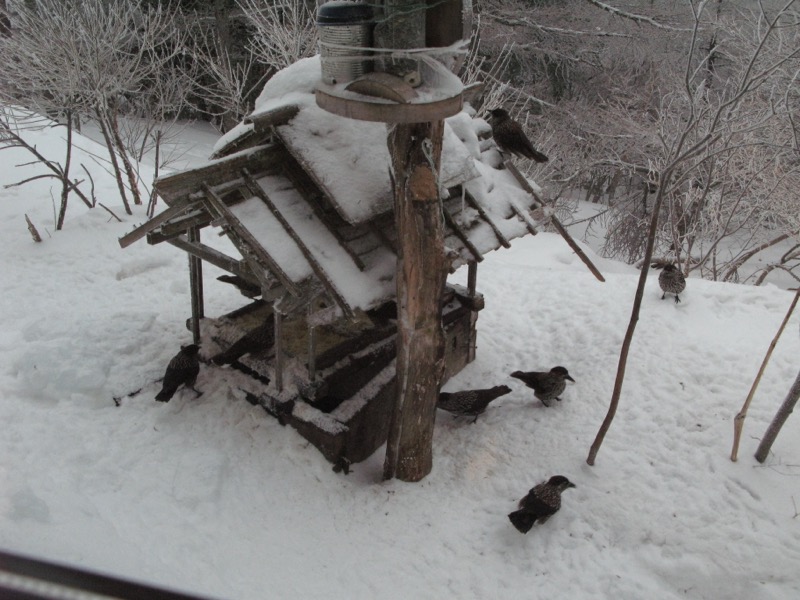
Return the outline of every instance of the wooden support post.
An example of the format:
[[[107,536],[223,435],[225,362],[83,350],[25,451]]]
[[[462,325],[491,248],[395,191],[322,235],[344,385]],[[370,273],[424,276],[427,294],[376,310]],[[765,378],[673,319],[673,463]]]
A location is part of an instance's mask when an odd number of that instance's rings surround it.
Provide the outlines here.
[[[477,262],[470,262],[468,265],[468,289],[470,297],[474,297],[476,293],[477,281]]]
[[[308,373],[308,377],[311,382],[315,381],[316,375],[316,327],[312,326],[308,330],[308,359],[307,363]]]
[[[388,142],[391,154],[398,242],[397,295],[398,328],[396,369],[397,395],[388,436],[384,475],[386,479],[396,477],[404,481],[419,481],[432,470],[432,441],[437,400],[444,370],[444,333],[442,325],[442,300],[449,263],[444,252],[444,221],[437,180],[442,144],[444,121],[396,125],[390,131]]]
[[[274,322],[274,340],[275,362],[275,385],[279,393],[283,390],[283,377],[284,365],[283,342],[282,322],[283,316],[279,310],[275,309],[273,312]]]
[[[192,329],[193,339],[195,344],[200,344],[201,333],[200,330],[200,321],[204,316],[203,282],[202,269],[202,263],[201,259],[189,253],[189,266],[191,295]],[[188,230],[187,234],[189,243],[200,243],[200,229],[196,227]]]

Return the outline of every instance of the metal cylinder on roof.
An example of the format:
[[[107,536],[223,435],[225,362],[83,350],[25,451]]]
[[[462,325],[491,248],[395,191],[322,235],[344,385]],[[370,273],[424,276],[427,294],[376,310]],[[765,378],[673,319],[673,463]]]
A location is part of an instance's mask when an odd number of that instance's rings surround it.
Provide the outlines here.
[[[317,25],[319,30],[322,79],[324,83],[331,85],[351,81],[371,70],[371,62],[362,57],[369,57],[373,25],[373,8],[367,4],[343,0],[335,0],[321,5],[317,12]]]

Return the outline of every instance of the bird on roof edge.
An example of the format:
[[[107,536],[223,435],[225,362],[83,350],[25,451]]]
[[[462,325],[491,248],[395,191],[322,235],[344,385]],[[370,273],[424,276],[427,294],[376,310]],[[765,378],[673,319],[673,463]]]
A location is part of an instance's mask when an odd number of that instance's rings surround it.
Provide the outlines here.
[[[183,385],[193,390],[198,397],[202,394],[193,387],[196,381],[200,369],[198,356],[199,346],[195,344],[191,344],[182,347],[180,351],[171,359],[166,369],[164,377],[161,391],[155,396],[155,400],[161,402],[169,402],[180,386]]]
[[[447,392],[440,392],[436,407],[458,416],[474,416],[472,423],[476,422],[479,415],[483,413],[491,402],[500,397],[511,392],[511,388],[504,385],[500,385],[491,388],[461,391],[449,393]]]
[[[509,113],[503,108],[490,109],[489,123],[492,129],[492,134],[496,144],[501,153],[508,153],[540,163],[547,162],[549,158],[533,146],[520,124],[510,117]]]
[[[546,407],[550,407],[553,399],[561,402],[560,396],[566,388],[566,380],[576,382],[569,374],[566,368],[562,366],[557,366],[546,372],[533,371],[529,372],[516,371],[510,374],[510,376],[520,380],[528,387],[534,390],[534,396],[540,400]]]
[[[685,277],[675,264],[666,264],[658,277],[659,285],[663,292],[662,297],[662,301],[667,293],[674,294],[676,304],[680,302],[679,294],[683,292],[686,286]]]
[[[563,475],[554,475],[546,482],[542,482],[529,490],[528,494],[519,501],[517,510],[509,514],[508,518],[517,530],[524,534],[528,532],[536,522],[543,524],[561,508],[561,493],[567,489],[577,487]]]

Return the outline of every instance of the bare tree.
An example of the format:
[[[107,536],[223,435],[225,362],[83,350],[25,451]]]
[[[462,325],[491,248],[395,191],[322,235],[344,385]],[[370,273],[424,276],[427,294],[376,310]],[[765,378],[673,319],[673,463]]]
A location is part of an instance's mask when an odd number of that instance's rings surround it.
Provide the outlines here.
[[[91,209],[94,205],[78,187],[81,182],[70,179],[70,168],[72,157],[72,142],[70,120],[67,118],[65,156],[63,163],[47,158],[33,145],[26,141],[25,136],[26,132],[46,129],[59,125],[34,113],[17,109],[1,108],[0,113],[0,150],[12,148],[22,148],[32,155],[33,163],[42,165],[47,170],[42,174],[36,175],[14,183],[6,184],[5,187],[12,187],[26,184],[32,181],[48,178],[55,178],[60,182],[62,188],[59,205],[54,224],[56,230],[62,230],[67,210],[69,196],[72,191]]]
[[[147,8],[138,0],[37,0],[34,6],[20,5],[15,7],[12,35],[0,40],[4,59],[0,68],[0,82],[4,96],[28,108],[65,120],[69,126],[77,115],[92,115],[99,121],[118,183],[121,198],[127,213],[131,213],[125,186],[137,204],[141,202],[135,170],[120,133],[119,116],[123,106],[157,80],[184,51],[183,34],[176,24],[174,12],[161,7]]]
[[[776,0],[748,3],[718,0],[693,3],[703,22],[697,34],[693,84],[695,97],[691,102],[674,90],[681,89],[686,55],[694,25],[686,1],[624,3],[570,0],[560,2],[520,0],[483,0],[480,37],[484,71],[503,64],[494,78],[541,102],[520,105],[516,92],[505,100],[529,115],[531,139],[546,140],[552,160],[546,167],[546,176],[538,178],[558,195],[610,204],[602,217],[609,230],[604,253],[634,263],[644,255],[643,231],[647,231],[658,173],[652,168],[668,150],[662,142],[662,131],[683,127],[692,101],[716,103],[740,77],[773,14],[794,9]],[[797,157],[798,64],[791,51],[799,46],[796,23],[787,21],[766,40],[754,69],[782,56],[786,61],[754,83],[760,90],[747,98],[728,119],[730,130],[692,169],[680,174],[681,179],[663,203],[656,244],[656,254],[670,254],[681,262],[685,271],[716,279],[738,279],[743,264],[758,256],[757,248],[767,249],[797,235],[794,189],[798,186]],[[776,270],[791,273],[800,267],[791,253],[752,276],[757,283]],[[511,58],[503,55],[511,45]]]
[[[254,34],[250,39],[250,49],[258,61],[276,71],[286,67],[301,59],[316,54],[318,37],[312,5],[304,0],[277,0],[266,2],[259,0],[236,0],[254,30]]]
[[[767,430],[758,447],[755,457],[759,462],[763,463],[766,459],[782,427],[792,412],[800,397],[800,371],[796,378],[785,399]]]
[[[736,134],[752,129],[751,125],[742,125],[739,116],[763,90],[762,86],[770,77],[800,53],[800,45],[788,46],[783,53],[773,56],[765,51],[775,38],[780,36],[785,27],[798,26],[789,11],[796,0],[790,0],[771,16],[763,15],[764,23],[760,26],[744,67],[738,71],[730,83],[710,98],[703,88],[706,73],[697,66],[704,64],[708,57],[708,51],[703,51],[699,42],[705,1],[692,6],[695,26],[691,37],[690,50],[685,68],[682,89],[674,95],[673,101],[681,103],[686,109],[672,114],[683,118],[662,119],[659,132],[660,142],[664,150],[663,158],[653,162],[653,171],[660,176],[651,212],[650,223],[642,270],[633,304],[630,321],[623,341],[615,384],[608,412],[590,449],[587,463],[593,465],[597,454],[617,410],[623,384],[628,355],[638,318],[649,266],[653,256],[662,206],[694,176],[701,176],[704,172],[705,161],[728,152],[731,139],[738,145]]]

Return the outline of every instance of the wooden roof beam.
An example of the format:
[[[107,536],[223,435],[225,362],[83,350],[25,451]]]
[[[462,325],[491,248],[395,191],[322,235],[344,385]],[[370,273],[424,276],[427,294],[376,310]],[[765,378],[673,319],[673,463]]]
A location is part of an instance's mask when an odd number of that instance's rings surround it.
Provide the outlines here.
[[[597,268],[577,244],[560,222],[553,214],[550,219],[555,228],[590,271],[599,281],[604,282],[604,278]],[[532,188],[527,180],[520,172],[511,160],[505,160],[504,163],[506,167],[512,174],[523,189],[527,191],[533,198],[538,207],[545,207],[544,203]]]
[[[314,273],[330,295],[343,311],[348,318],[353,318],[354,314],[352,309],[330,279],[327,274],[299,235],[280,212],[267,193],[256,181],[246,169],[242,169],[242,174],[251,192],[258,197],[265,203],[276,219],[298,247]]]
[[[245,280],[249,283],[256,285],[260,285],[258,280],[250,269],[246,264],[217,250],[199,242],[189,242],[185,234],[180,236],[167,240],[172,245],[185,251],[190,254],[199,258]]]
[[[497,226],[489,216],[485,210],[469,192],[468,190],[462,188],[462,192],[466,201],[470,206],[472,208],[477,211],[482,220],[486,222],[492,229],[496,237],[503,247],[510,248],[510,241],[505,237]]]
[[[269,283],[263,275],[259,274],[258,268],[270,271],[275,276],[291,295],[300,296],[300,288],[288,276],[264,249],[260,244],[229,209],[222,200],[209,185],[203,183],[202,188],[205,193],[207,206],[212,214],[223,217],[230,228],[229,237],[248,263],[251,259],[255,264],[253,271],[262,287],[270,287]]]
[[[445,222],[447,225],[454,233],[469,251],[477,262],[481,262],[484,258],[480,252],[469,239],[462,229],[458,225],[448,211],[444,208],[443,213]]]
[[[287,123],[299,113],[299,105],[286,105],[254,115],[250,115],[244,119],[244,123],[253,123],[255,132],[260,133],[277,126],[283,125]]]
[[[227,157],[216,160],[203,167],[191,169],[161,177],[154,184],[157,191],[166,202],[171,205],[176,201],[195,192],[204,184],[215,187],[230,183],[231,179],[238,179],[237,174],[241,168],[246,167],[255,172],[262,172],[266,169],[274,167],[274,162],[281,152],[281,147],[274,144],[269,144],[249,149],[243,150]]]
[[[145,223],[137,227],[129,233],[118,239],[120,245],[123,249],[144,237],[151,231],[158,227],[165,222],[182,214],[190,209],[192,203],[188,200],[184,200],[173,205],[160,213]]]

